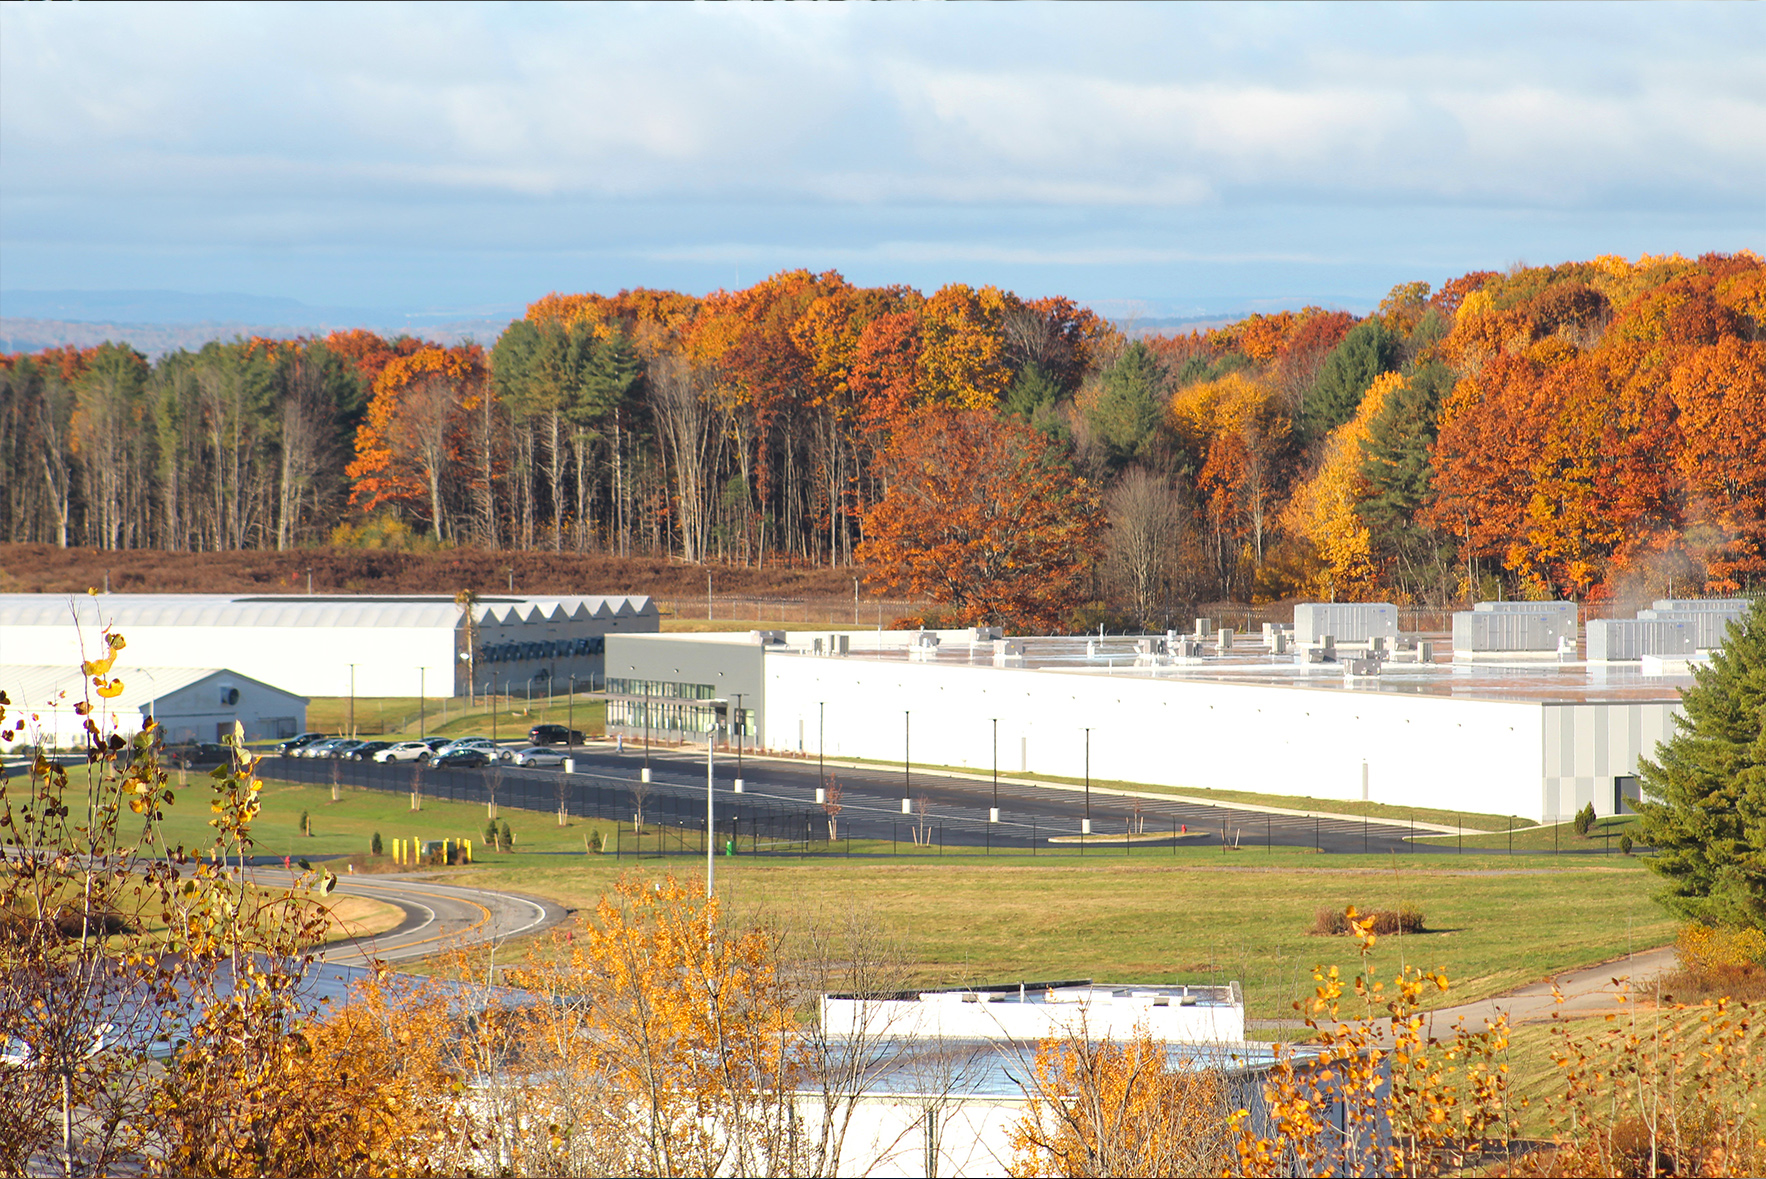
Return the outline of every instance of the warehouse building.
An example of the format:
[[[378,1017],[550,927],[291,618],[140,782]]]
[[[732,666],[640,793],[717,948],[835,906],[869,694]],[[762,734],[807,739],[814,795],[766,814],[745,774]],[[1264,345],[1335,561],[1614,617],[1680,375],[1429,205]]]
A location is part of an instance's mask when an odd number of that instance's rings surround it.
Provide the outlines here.
[[[1693,683],[1686,663],[1658,658],[1593,663],[1559,650],[1563,610],[1543,612],[1554,633],[1552,659],[1463,660],[1419,636],[1400,635],[1378,610],[1312,606],[1295,614],[1306,635],[1268,627],[1262,635],[1004,638],[989,630],[953,631],[612,636],[608,646],[609,734],[701,742],[740,695],[744,741],[773,751],[1021,773],[1348,800],[1518,816],[1538,821],[1567,818],[1589,803],[1601,815],[1623,812],[1638,795],[1637,765],[1672,733],[1680,689]]]
[[[446,596],[100,594],[96,595],[0,594],[0,663],[72,667],[98,646],[104,626],[124,635],[128,645],[120,665],[190,668],[225,667],[305,696],[442,697],[489,691],[544,693],[571,685],[600,687],[604,673],[604,641],[608,634],[656,632],[659,620],[653,602],[645,596],[485,596],[467,610]]]
[[[0,687],[12,702],[7,719],[24,718],[15,735],[16,743],[78,749],[86,745],[85,717],[74,709],[89,698],[102,735],[136,736],[150,717],[158,721],[165,743],[217,742],[234,732],[235,722],[243,726],[247,741],[287,739],[305,730],[307,699],[230,669],[132,666],[119,657],[110,677],[123,680],[122,692],[107,701],[95,695],[77,665],[0,665]]]

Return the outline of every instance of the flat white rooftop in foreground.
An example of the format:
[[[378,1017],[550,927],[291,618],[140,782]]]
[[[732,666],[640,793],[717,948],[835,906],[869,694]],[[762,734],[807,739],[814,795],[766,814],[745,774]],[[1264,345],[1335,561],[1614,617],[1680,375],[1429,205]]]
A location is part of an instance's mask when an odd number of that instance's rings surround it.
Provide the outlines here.
[[[824,996],[822,1007],[823,1024],[831,1035],[882,1037],[913,1040],[967,1040],[1030,1043],[1049,1037],[1125,1040],[1144,1032],[1157,1041],[1174,1043],[1237,1044],[1244,1040],[1244,1005],[1237,983],[1222,986],[1106,984],[1082,980],[902,994],[879,998],[842,995]]]

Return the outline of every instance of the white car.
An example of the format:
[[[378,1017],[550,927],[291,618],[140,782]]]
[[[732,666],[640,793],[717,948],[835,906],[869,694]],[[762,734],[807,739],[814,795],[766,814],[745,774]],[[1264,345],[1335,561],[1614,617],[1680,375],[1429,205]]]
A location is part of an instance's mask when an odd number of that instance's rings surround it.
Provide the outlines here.
[[[566,751],[557,747],[533,746],[513,752],[513,759],[516,765],[525,767],[540,766],[562,766],[566,758]]]
[[[373,760],[381,763],[425,760],[432,752],[431,746],[425,741],[403,741],[377,752],[373,756]]]

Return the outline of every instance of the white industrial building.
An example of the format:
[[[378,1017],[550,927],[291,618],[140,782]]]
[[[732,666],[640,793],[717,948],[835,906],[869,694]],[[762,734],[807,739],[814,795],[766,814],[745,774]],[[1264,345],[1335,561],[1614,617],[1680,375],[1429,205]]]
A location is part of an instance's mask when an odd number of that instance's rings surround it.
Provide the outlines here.
[[[1396,610],[1305,605],[1306,640],[1280,629],[1240,636],[1002,639],[981,631],[705,634],[615,638],[608,644],[609,732],[663,739],[701,739],[713,724],[717,703],[740,696],[747,741],[790,753],[964,768],[1097,780],[1326,798],[1561,821],[1591,803],[1599,816],[1622,812],[1637,795],[1637,764],[1672,734],[1681,689],[1693,683],[1686,657],[1591,661],[1562,645],[1561,618],[1541,616],[1554,656],[1462,659],[1426,639],[1396,635]]]
[[[89,701],[101,734],[130,738],[139,733],[150,716],[162,727],[165,743],[215,742],[232,733],[236,722],[243,725],[247,741],[285,739],[305,730],[307,699],[230,669],[133,665],[120,658],[106,678],[123,680],[122,692],[110,699],[100,698],[78,666],[0,664],[0,687],[9,697],[8,727],[15,727],[14,743],[76,750],[87,743],[84,715],[75,712],[75,706]]]
[[[106,594],[98,595],[0,594],[0,663],[71,666],[99,647],[104,626],[123,634],[128,644],[122,664],[185,668],[224,667],[307,696],[446,697],[491,690],[512,692],[562,690],[573,680],[580,686],[599,686],[603,676],[603,646],[606,634],[656,632],[659,622],[654,604],[645,596],[484,596],[468,611],[445,596]]]

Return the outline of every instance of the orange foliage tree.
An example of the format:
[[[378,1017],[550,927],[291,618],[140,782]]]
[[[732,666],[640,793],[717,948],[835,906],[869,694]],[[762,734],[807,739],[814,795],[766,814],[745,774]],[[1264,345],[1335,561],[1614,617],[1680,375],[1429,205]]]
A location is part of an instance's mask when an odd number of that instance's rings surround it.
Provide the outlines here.
[[[978,412],[927,411],[900,426],[879,461],[885,495],[864,517],[865,538],[857,557],[871,570],[871,583],[933,598],[955,623],[999,625],[1035,632],[1059,629],[1086,595],[1090,572],[1100,552],[1101,511],[1096,490],[1073,472],[1059,449],[1036,430]]]
[[[347,472],[355,482],[351,503],[367,512],[391,503],[421,513],[425,508],[436,539],[447,539],[452,531],[442,488],[460,473],[470,456],[469,416],[487,395],[482,351],[474,344],[448,349],[428,347],[388,360],[374,384],[374,394],[356,440],[357,455]]]

